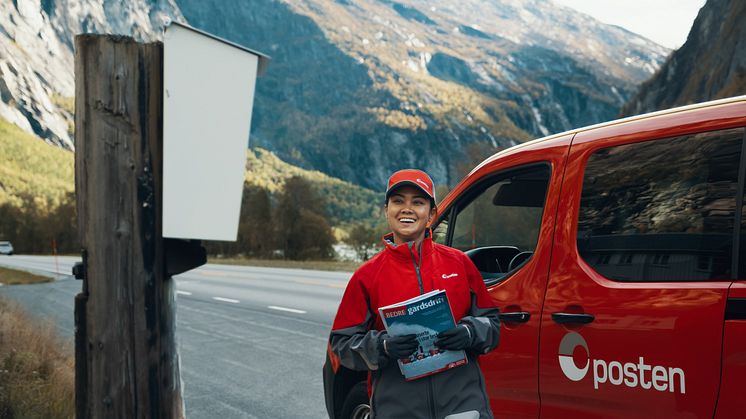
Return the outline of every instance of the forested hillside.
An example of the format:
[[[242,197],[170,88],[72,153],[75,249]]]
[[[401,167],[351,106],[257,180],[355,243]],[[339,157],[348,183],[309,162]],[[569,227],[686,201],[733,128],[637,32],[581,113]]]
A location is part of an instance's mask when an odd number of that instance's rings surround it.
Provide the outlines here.
[[[274,196],[281,192],[287,179],[296,176],[306,179],[326,202],[326,206],[330,222],[335,226],[360,222],[371,225],[379,217],[383,201],[383,190],[386,184],[381,184],[379,191],[373,191],[327,175],[318,171],[305,170],[282,161],[275,154],[260,148],[249,150],[247,154],[247,173],[246,182],[250,185],[255,185],[270,192]]]
[[[52,253],[53,242],[61,253],[77,253],[80,249],[77,241],[74,188],[74,154],[41,141],[0,117],[0,240],[12,240],[17,252]],[[256,207],[256,202],[266,195],[268,211],[279,205],[287,180],[295,177],[306,181],[298,188],[310,187],[322,206],[318,211],[322,214],[327,225],[347,229],[353,224],[374,225],[380,214],[382,193],[369,190],[315,171],[304,170],[285,163],[273,154],[263,149],[247,151],[247,167],[244,203],[244,216],[249,218],[254,215],[251,211],[262,211]],[[262,226],[269,229],[266,234],[275,234],[274,225]],[[272,224],[271,218],[264,221]]]
[[[79,251],[75,229],[74,168],[73,153],[40,141],[0,117],[0,240],[12,240],[17,252],[35,252],[52,253],[54,244],[60,251],[69,252]]]

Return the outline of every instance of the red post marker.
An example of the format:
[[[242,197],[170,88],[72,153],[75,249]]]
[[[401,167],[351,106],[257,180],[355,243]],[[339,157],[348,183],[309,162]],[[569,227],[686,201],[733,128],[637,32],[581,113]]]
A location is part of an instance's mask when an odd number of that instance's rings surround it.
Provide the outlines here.
[[[53,254],[55,259],[56,275],[59,276],[59,268],[57,254],[57,248],[56,239],[53,238],[52,241]]]

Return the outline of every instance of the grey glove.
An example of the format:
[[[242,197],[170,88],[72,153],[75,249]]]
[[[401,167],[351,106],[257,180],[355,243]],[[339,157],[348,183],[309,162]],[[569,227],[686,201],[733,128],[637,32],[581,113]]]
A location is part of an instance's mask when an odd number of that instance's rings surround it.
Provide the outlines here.
[[[419,343],[414,334],[398,336],[391,336],[386,333],[382,333],[379,342],[380,347],[379,348],[385,354],[394,359],[401,359],[406,358],[411,355],[417,350]]]
[[[438,338],[435,343],[435,346],[441,349],[450,350],[461,350],[470,348],[472,344],[472,333],[468,325],[462,323],[453,328],[443,331],[438,334]]]

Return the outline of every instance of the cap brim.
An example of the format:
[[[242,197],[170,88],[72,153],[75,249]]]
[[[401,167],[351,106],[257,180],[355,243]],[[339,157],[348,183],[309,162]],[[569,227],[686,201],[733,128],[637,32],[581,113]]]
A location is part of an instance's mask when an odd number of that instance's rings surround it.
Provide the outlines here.
[[[418,183],[406,180],[404,180],[396,183],[389,188],[386,192],[385,197],[386,201],[394,191],[399,188],[403,186],[412,186],[420,190],[430,199],[434,199],[434,197],[425,189],[420,185]]]

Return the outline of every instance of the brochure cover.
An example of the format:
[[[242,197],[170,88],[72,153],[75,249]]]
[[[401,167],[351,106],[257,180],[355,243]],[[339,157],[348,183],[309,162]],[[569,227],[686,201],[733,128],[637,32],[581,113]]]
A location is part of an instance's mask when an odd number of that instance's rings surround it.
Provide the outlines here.
[[[408,358],[398,360],[399,366],[406,380],[412,380],[468,363],[465,351],[454,351],[440,350],[433,345],[439,332],[453,328],[455,324],[445,290],[435,290],[406,301],[380,308],[379,312],[388,333],[393,336],[415,334],[420,344],[418,350]]]

